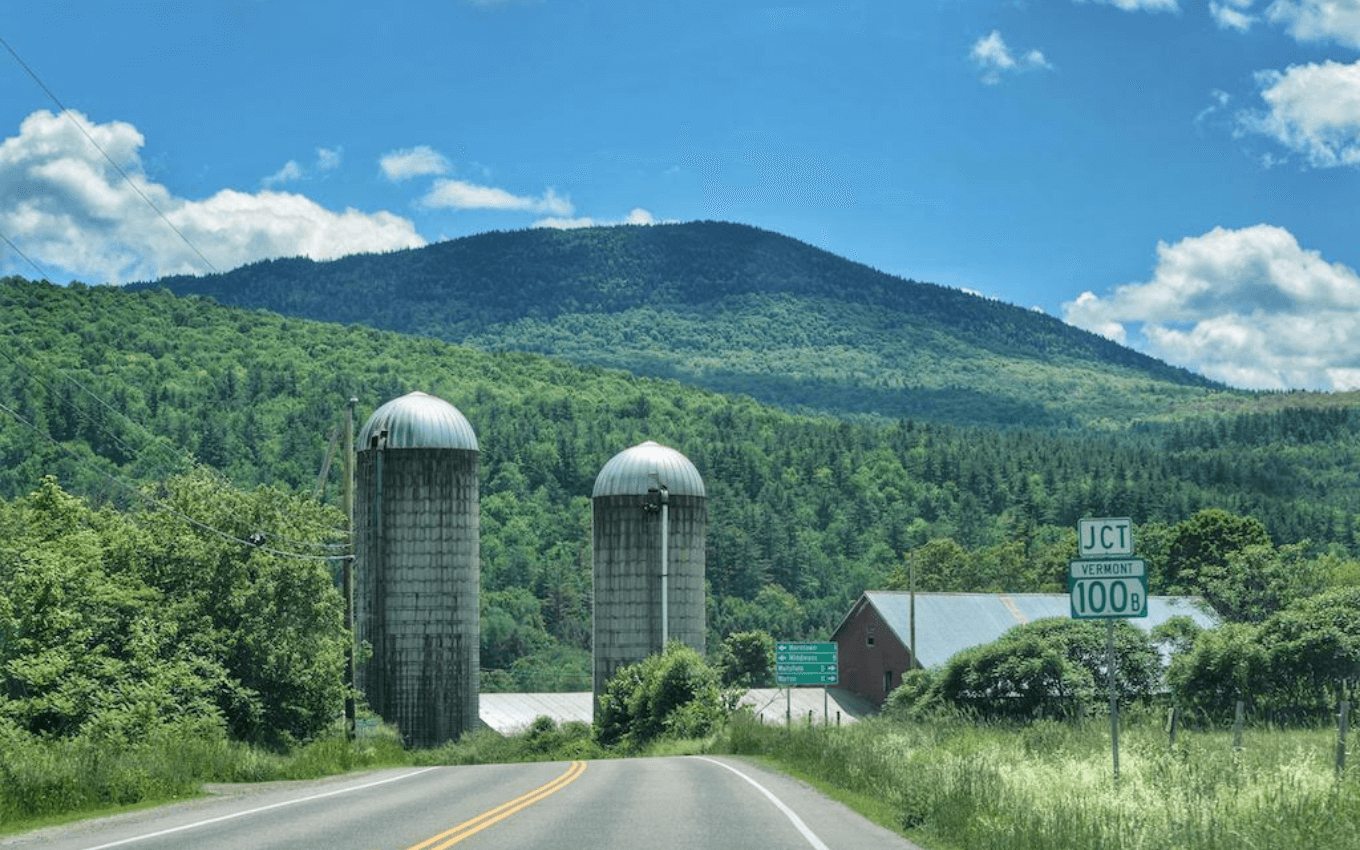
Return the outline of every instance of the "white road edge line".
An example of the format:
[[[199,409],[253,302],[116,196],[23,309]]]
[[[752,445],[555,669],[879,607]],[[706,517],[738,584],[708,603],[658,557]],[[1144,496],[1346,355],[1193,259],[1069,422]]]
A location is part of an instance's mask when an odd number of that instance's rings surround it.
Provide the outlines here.
[[[102,850],[171,834],[296,804],[361,790],[416,776],[436,768],[428,767],[413,772],[356,786],[339,789],[293,800],[268,805],[249,810],[213,818],[92,847],[85,850]]]
[[[705,756],[694,757],[714,764],[724,768],[734,773],[752,785],[768,798],[791,822],[815,850],[830,850],[796,814],[793,810],[776,797],[772,792],[743,772],[727,764]]]

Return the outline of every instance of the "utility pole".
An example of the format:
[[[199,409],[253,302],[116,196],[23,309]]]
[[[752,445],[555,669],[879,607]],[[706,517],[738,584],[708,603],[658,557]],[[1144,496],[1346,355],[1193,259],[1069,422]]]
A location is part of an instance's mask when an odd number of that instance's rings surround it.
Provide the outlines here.
[[[345,420],[345,446],[343,464],[342,510],[345,516],[349,543],[348,552],[344,559],[344,573],[343,589],[345,597],[345,613],[344,624],[348,637],[345,667],[345,681],[346,691],[344,711],[347,738],[352,741],[356,738],[356,702],[355,697],[356,675],[356,654],[354,624],[354,519],[353,515],[354,491],[354,408],[359,399],[351,397],[346,407]]]

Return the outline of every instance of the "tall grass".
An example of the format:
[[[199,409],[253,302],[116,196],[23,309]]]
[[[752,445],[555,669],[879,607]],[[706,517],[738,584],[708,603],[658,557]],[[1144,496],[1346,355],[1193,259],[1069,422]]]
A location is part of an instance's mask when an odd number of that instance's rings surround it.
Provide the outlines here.
[[[1174,748],[1155,724],[1138,725],[1121,733],[1120,778],[1114,781],[1108,725],[1043,722],[1025,726],[979,726],[957,721],[909,724],[879,719],[841,728],[765,726],[740,716],[730,725],[722,746],[734,753],[765,755],[804,775],[884,801],[897,817],[892,825],[926,846],[985,847],[997,850],[1064,850],[1078,846],[1116,850],[1230,850],[1259,847],[1273,850],[1360,849],[1360,782],[1353,774],[1337,779],[1334,768],[1335,731],[1249,732],[1238,751],[1227,733],[1181,733]]]
[[[382,767],[606,758],[610,754],[594,743],[589,725],[578,723],[559,724],[542,717],[521,735],[505,736],[483,728],[455,742],[431,750],[406,750],[392,726],[380,726],[376,734],[351,742],[336,728],[331,734],[280,753],[229,740],[218,726],[183,724],[158,728],[139,741],[119,741],[86,737],[42,739],[0,724],[0,834],[19,831],[41,824],[131,806],[151,804],[200,795],[204,784],[308,779]]]

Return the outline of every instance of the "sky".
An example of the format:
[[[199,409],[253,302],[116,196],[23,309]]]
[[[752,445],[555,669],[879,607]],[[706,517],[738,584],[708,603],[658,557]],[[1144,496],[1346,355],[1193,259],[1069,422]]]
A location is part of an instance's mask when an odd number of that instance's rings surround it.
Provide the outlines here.
[[[1360,387],[1360,0],[688,0],[465,0],[307,3],[296,0],[159,1],[46,0],[5,5],[0,23],[0,274],[114,285],[172,274],[221,272],[262,258],[304,255],[318,259],[411,247],[493,230],[725,220],[776,231],[896,276],[953,287],[1046,313],[1197,373],[1243,388],[1343,390]]]

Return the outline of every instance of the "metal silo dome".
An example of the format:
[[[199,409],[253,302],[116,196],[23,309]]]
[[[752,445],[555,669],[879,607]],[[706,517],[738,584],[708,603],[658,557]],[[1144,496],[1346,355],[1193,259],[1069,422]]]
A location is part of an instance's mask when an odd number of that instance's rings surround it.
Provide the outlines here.
[[[357,444],[360,451],[377,446],[373,440],[380,440],[384,448],[421,448],[478,450],[477,439],[470,423],[457,408],[442,399],[419,391],[415,391],[384,404],[371,415],[359,433]]]
[[[371,647],[371,656],[356,670],[358,683],[373,711],[398,728],[406,743],[420,747],[437,746],[476,728],[479,722],[480,631],[479,614],[479,453],[474,432],[462,414],[448,402],[418,391],[379,406],[361,430],[355,460],[354,542],[356,637]]]
[[[661,485],[672,495],[705,497],[706,493],[703,481],[696,467],[680,452],[652,441],[648,441],[621,452],[608,461],[597,476],[592,497],[644,495]]]

